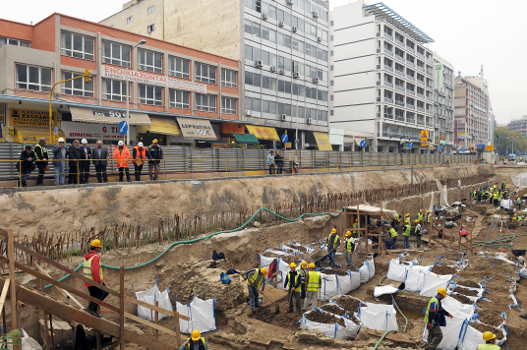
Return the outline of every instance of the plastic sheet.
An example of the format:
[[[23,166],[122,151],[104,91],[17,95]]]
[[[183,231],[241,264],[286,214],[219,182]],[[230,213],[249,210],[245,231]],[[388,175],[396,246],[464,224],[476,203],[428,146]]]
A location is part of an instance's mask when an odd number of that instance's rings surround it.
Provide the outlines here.
[[[392,286],[381,286],[373,288],[375,289],[373,293],[374,297],[378,297],[382,295],[395,293],[399,291],[399,289]]]
[[[421,296],[432,297],[436,295],[439,288],[447,288],[450,281],[453,275],[438,275],[430,271],[425,274],[424,284],[419,295]]]
[[[431,270],[432,266],[409,266],[407,269],[407,273],[405,281],[405,290],[413,292],[420,292],[425,282],[425,274]]]
[[[354,338],[357,334],[361,326],[355,324],[350,320],[343,317],[341,318],[345,321],[345,326],[342,326],[337,323],[333,324],[320,323],[307,320],[306,315],[314,311],[310,311],[305,314],[303,318],[299,321],[301,329],[316,329],[322,333],[326,336],[338,339],[350,339]],[[320,311],[325,312],[324,310],[319,309]],[[342,317],[338,316],[334,315],[337,317]]]
[[[22,331],[22,336],[21,341],[22,343],[20,349],[29,350],[42,350],[42,348],[38,342],[27,334],[23,328]],[[14,347],[11,345],[7,345],[7,348],[11,350]],[[12,341],[8,339],[7,341]]]
[[[388,271],[387,278],[391,280],[401,282],[401,283],[405,282],[406,278],[407,270],[409,266],[401,264],[399,260],[400,259],[393,259],[389,261],[389,266]]]
[[[511,180],[516,187],[518,187],[527,186],[527,173],[523,173],[517,175],[511,176]]]
[[[180,319],[180,328],[182,333],[191,333],[193,329],[198,329],[201,333],[215,330],[216,328],[214,307],[215,299],[203,300],[195,296],[193,301],[186,305],[184,305],[176,301],[177,312],[190,318],[190,321]]]
[[[136,298],[137,300],[142,301],[151,305],[155,305],[155,300],[157,300],[160,308],[166,309],[173,312],[173,307],[171,303],[169,298],[169,294],[168,290],[161,292],[156,284],[151,288],[145,291],[135,292]],[[153,323],[155,318],[155,313],[153,310],[137,305],[137,315],[142,318]],[[158,319],[161,320],[171,316],[158,313]]]

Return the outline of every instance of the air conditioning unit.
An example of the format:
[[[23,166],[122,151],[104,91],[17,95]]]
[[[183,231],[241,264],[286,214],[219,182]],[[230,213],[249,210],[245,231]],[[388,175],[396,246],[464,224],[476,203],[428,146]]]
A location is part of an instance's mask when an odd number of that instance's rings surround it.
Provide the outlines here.
[[[318,84],[319,82],[319,78],[318,77],[314,77],[313,79],[313,83]]]
[[[298,72],[294,72],[293,74],[293,78],[298,79],[300,77]]]
[[[253,111],[251,110],[246,110],[246,111],[245,115],[248,116],[253,116]]]
[[[297,27],[293,26],[292,28],[292,32],[296,33],[298,29]]]
[[[260,68],[264,65],[263,64],[262,60],[256,60],[255,62],[255,66],[259,68]]]
[[[311,118],[307,118],[307,124],[313,124],[313,119]]]
[[[322,42],[322,38],[321,37],[317,37],[317,40],[319,43]]]
[[[315,18],[315,19],[319,17],[318,14],[318,12],[314,11],[312,13],[313,18]]]
[[[279,74],[281,75],[285,75],[285,69],[280,69]]]
[[[262,13],[262,19],[266,21],[267,19],[268,21],[268,15],[264,13],[263,15]]]
[[[286,0],[286,3],[289,5],[293,5],[293,0]]]
[[[284,27],[284,23],[280,21],[278,24],[279,27]]]
[[[286,114],[282,114],[278,116],[278,120],[282,121],[286,121],[287,116]]]
[[[276,71],[276,67],[272,66],[270,68],[270,72],[275,73]]]

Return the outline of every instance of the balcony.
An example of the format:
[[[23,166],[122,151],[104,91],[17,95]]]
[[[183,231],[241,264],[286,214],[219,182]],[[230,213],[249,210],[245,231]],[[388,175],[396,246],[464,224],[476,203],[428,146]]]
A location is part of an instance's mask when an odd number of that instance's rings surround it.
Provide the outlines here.
[[[406,49],[410,51],[415,52],[415,47],[413,48],[410,46],[406,45]]]
[[[418,56],[419,56],[424,59],[425,58],[424,53],[425,52],[421,53],[418,49],[416,52]]]
[[[415,67],[415,63],[409,60],[406,60],[407,65],[409,65]]]
[[[405,74],[404,71],[402,71],[395,69],[395,73],[400,76],[404,78]]]
[[[405,60],[403,56],[401,56],[396,53],[395,55],[395,59],[399,60],[400,62],[404,63]]]
[[[384,102],[393,103],[393,99],[388,97],[384,97]]]
[[[395,87],[396,89],[404,92],[405,90],[404,86],[395,84]]]
[[[413,104],[407,103],[407,106],[406,107],[410,109],[415,110],[415,105]]]
[[[420,125],[424,126],[425,124],[426,123],[422,120],[418,120],[417,123],[419,125]]]
[[[393,41],[393,37],[392,35],[387,33],[388,32],[384,32],[384,37],[385,37]]]
[[[415,118],[407,118],[406,122],[409,123],[410,123],[414,124],[415,122]]]
[[[384,118],[389,119],[393,119],[393,114],[390,114],[384,113]]]
[[[391,66],[389,66],[385,64],[384,67],[384,69],[389,71],[393,72],[393,67]]]
[[[404,41],[402,41],[396,38],[395,41],[396,44],[403,48],[405,47]]]
[[[418,65],[416,66],[417,70],[419,70],[423,72],[425,71],[424,67]]]
[[[424,112],[425,112],[425,108],[423,107],[421,107],[417,106],[417,111]]]
[[[404,107],[404,105],[405,105],[403,101],[395,100],[395,104],[399,106]]]
[[[396,120],[404,122],[405,120],[404,116],[397,116],[396,114],[395,119]]]
[[[411,90],[407,88],[407,94],[414,95],[415,95],[415,91],[413,90]]]
[[[393,52],[385,48],[384,51],[384,53],[393,57],[394,53],[393,55]]]
[[[421,80],[417,79],[417,84],[422,85],[420,86],[425,86],[425,82]]]
[[[408,74],[407,75],[407,79],[414,81],[415,81],[415,77]]]
[[[384,81],[384,85],[389,87],[393,87],[393,83],[386,81]]]

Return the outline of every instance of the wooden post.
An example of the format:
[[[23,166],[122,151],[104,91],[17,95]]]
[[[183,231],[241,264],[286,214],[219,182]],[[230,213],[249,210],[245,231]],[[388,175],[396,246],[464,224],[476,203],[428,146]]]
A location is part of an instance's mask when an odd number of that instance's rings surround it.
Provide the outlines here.
[[[175,328],[177,335],[176,344],[176,348],[179,348],[180,346],[181,339],[180,338],[180,325],[179,318],[179,314],[176,310],[176,312],[174,312],[175,320]]]
[[[47,317],[47,313],[45,312],[40,312],[40,314],[42,317],[44,325],[44,342],[46,349],[50,349],[50,342],[48,328]],[[41,278],[40,283],[40,285],[42,293],[44,293],[44,282]]]
[[[360,237],[364,236],[362,234],[362,231],[360,229],[360,219],[359,204],[357,204],[357,222],[358,236]],[[359,238],[359,253],[362,245]]]
[[[10,288],[11,314],[11,324],[12,330],[18,329],[17,309],[16,296],[16,290],[15,267],[14,240],[13,233],[13,229],[7,229],[8,237],[8,253],[9,263],[8,261],[9,267],[9,277],[11,281]]]
[[[125,349],[125,335],[124,337],[125,329],[125,314],[124,316],[125,308],[125,303],[124,299],[125,295],[124,278],[124,266],[121,266],[120,269],[120,310],[119,308],[120,314],[120,349],[123,350]]]
[[[101,350],[102,346],[102,335],[100,331],[96,331],[96,348],[97,350]]]
[[[50,329],[51,339],[51,349],[54,350],[54,338],[53,329],[52,318],[52,314],[49,314]]]
[[[159,314],[157,310],[155,312],[155,324],[157,325],[159,322]],[[158,339],[158,334],[159,332],[156,328],[154,331],[155,338]],[[158,300],[155,300],[155,306],[159,306]]]

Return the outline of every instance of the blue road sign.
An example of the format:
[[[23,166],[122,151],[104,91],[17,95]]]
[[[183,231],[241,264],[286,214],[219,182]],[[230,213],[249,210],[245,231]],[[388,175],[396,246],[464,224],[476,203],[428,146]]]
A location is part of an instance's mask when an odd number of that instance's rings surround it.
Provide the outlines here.
[[[440,151],[443,151],[444,149],[443,145],[440,145],[439,148]]]
[[[510,153],[507,151],[505,151],[505,154],[508,155]]]
[[[408,143],[408,148],[411,148],[409,149],[413,148],[413,143],[411,142]]]
[[[463,148],[461,148],[461,152],[465,152],[465,149]]]
[[[287,133],[283,133],[281,139],[282,143],[284,143],[288,142],[288,137]]]
[[[120,135],[125,135],[127,133],[128,129],[128,122],[124,120],[120,122],[118,126]]]
[[[364,140],[360,142],[360,147],[365,148],[367,147],[367,142]]]

